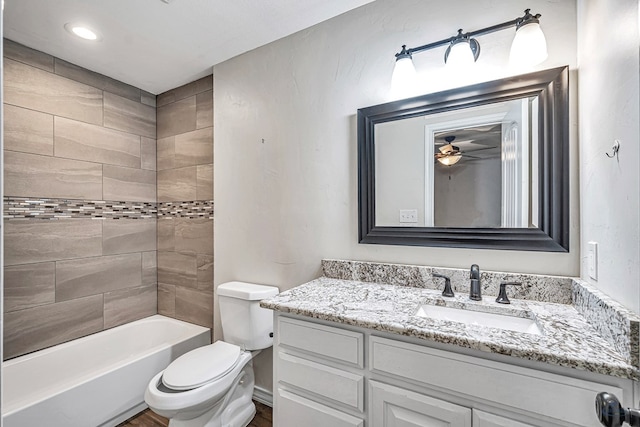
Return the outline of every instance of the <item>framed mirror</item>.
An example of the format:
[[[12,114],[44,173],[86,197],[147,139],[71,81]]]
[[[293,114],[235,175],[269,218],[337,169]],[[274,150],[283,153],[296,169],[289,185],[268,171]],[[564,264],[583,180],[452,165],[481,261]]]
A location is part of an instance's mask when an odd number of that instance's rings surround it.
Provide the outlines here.
[[[358,157],[359,243],[382,244],[564,252],[569,251],[569,137],[568,66],[533,73],[358,109]]]

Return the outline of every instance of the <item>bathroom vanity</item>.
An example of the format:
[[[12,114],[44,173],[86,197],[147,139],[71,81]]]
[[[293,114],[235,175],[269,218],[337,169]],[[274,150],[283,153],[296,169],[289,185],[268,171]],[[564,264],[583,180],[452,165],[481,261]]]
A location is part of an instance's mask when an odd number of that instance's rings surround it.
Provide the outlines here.
[[[554,283],[551,292],[543,276],[519,277],[526,284],[509,306],[495,304],[495,277],[507,277],[500,273],[484,273],[483,301],[470,301],[459,272],[450,270],[457,296],[445,299],[430,278],[433,272],[447,270],[413,266],[393,266],[378,264],[323,261],[325,276],[262,302],[262,306],[275,311],[274,363],[274,425],[403,427],[424,426],[522,427],[527,426],[600,426],[593,407],[596,394],[605,391],[616,395],[624,406],[637,406],[638,396],[637,340],[630,339],[637,331],[638,317],[570,279]],[[603,310],[617,309],[617,313],[587,314],[586,304],[600,305]],[[445,316],[428,311],[430,307],[445,307]],[[503,323],[483,323],[483,317]],[[453,321],[448,316],[463,315]]]

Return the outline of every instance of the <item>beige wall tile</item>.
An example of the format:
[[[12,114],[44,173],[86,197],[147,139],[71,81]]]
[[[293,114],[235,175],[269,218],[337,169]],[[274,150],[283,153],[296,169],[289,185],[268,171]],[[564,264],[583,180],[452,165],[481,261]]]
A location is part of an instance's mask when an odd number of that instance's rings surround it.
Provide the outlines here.
[[[148,170],[156,170],[157,165],[156,153],[157,147],[156,140],[144,137],[141,137],[141,168]]]
[[[170,252],[158,251],[158,283],[196,288],[197,284],[197,263],[195,253],[191,254],[185,254],[174,252]]]
[[[56,157],[60,157],[135,168],[140,168],[141,158],[140,137],[136,135],[60,117],[55,117],[54,152]]]
[[[188,288],[177,286],[175,290],[176,294],[175,301],[175,317],[178,319],[210,328],[213,326],[213,296],[211,292],[206,292]]]
[[[196,196],[197,200],[213,200],[213,165],[212,164],[208,165],[197,165],[197,181]]]
[[[157,108],[157,137],[162,138],[196,130],[196,97],[193,96],[182,100],[162,106]]]
[[[103,327],[103,295],[98,295],[60,303],[50,304],[4,314],[4,359],[10,358],[64,342],[100,331]]]
[[[164,315],[170,317],[175,317],[175,291],[176,287],[173,285],[158,283],[158,314]]]
[[[10,266],[5,267],[4,272],[4,308],[5,312],[15,311],[55,302],[55,263],[51,262],[44,263]]]
[[[211,90],[206,92],[200,93],[196,96],[196,112],[197,110],[196,126],[198,129],[213,126],[213,91]]]
[[[104,95],[104,126],[110,128],[119,130],[151,138],[156,138],[156,108],[106,92],[105,92]]]
[[[53,156],[53,116],[48,114],[4,104],[4,148],[8,150]]]
[[[102,196],[102,166],[97,164],[74,160],[56,158],[45,156],[7,151],[4,158],[5,196],[66,198],[100,200]]]
[[[156,106],[159,107],[172,103],[176,101],[175,97],[175,93],[173,89],[168,91],[161,94],[157,95],[156,102]]]
[[[102,100],[102,91],[96,88],[14,61],[5,59],[4,64],[4,102],[10,104],[94,124],[102,124],[103,117]]]
[[[208,91],[213,89],[213,75],[209,75],[174,89],[173,90],[175,97],[175,101],[180,100],[203,92]]]
[[[39,51],[27,47],[5,38],[4,37],[3,53],[5,57],[50,72],[54,72],[54,57]]]
[[[157,251],[152,251],[150,252],[142,252],[142,285],[157,285]]]
[[[86,258],[56,262],[56,302],[64,301],[107,292],[118,289],[137,287],[141,285],[142,269],[142,258],[140,253]]]
[[[158,202],[179,201],[185,201],[196,200],[196,166],[183,168],[157,171],[158,195]]]
[[[175,136],[175,168],[213,163],[213,127],[207,128],[181,134]]]
[[[89,70],[55,57],[55,64],[54,66],[56,74],[112,93],[135,101],[140,101],[141,90],[122,82],[118,81],[106,76]]]
[[[105,329],[117,326],[140,319],[153,315],[157,313],[157,290],[156,286],[144,286],[135,288],[109,292],[104,294],[104,327]]]
[[[63,60],[59,58],[54,58],[54,70],[55,74],[68,78],[75,81],[89,85],[102,90],[104,89],[105,80],[106,76],[89,70]]]
[[[141,90],[141,93],[140,102],[146,105],[153,106],[151,107],[156,107],[157,102],[156,101],[157,97],[154,94]]]
[[[213,255],[197,254],[197,288],[202,291],[213,292]]]
[[[136,102],[142,102],[142,90],[133,86],[127,84],[109,77],[105,77],[105,82],[104,89],[105,91]]]
[[[175,251],[175,218],[170,218],[164,217],[158,219],[157,226],[157,245],[159,251]]]
[[[156,172],[152,171],[105,165],[103,167],[103,196],[105,200],[124,201],[156,201]]]
[[[157,140],[157,169],[160,170],[172,169],[175,168],[175,136],[169,136],[171,137],[162,138]]]
[[[5,221],[5,232],[4,236],[5,250],[5,265],[12,265],[68,259],[83,257],[100,256],[102,251],[102,238],[101,234],[102,226],[100,221],[89,219],[67,219],[52,221]]]
[[[175,250],[178,252],[189,252],[213,255],[213,219],[175,218]]]
[[[104,255],[130,253],[135,252],[156,251],[156,224],[157,220],[155,218],[143,219],[124,219],[111,220],[109,219],[102,221],[102,250]]]

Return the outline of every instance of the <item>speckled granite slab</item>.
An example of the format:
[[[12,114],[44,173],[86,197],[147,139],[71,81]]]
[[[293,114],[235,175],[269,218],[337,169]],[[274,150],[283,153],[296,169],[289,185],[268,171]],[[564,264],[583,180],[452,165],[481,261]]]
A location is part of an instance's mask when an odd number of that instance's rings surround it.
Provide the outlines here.
[[[441,279],[431,277],[434,272],[450,277],[454,292],[469,293],[469,269],[460,269],[355,261],[333,260],[322,260],[323,276],[330,278],[399,285],[431,289],[443,289],[444,283]],[[522,287],[513,287],[509,289],[509,296],[518,299],[565,304],[572,304],[573,279],[565,277],[497,272],[481,270],[482,295],[498,296],[500,282],[517,282],[522,283]]]
[[[640,368],[640,316],[626,308],[583,280],[573,279],[573,305],[576,309],[598,332],[602,337],[612,345],[614,349],[630,361],[633,366]]]
[[[535,361],[625,378],[640,379],[639,370],[631,364],[629,359],[612,347],[572,305],[543,302],[514,300],[508,310],[521,312],[520,318],[533,316],[543,332],[542,336],[443,320],[438,320],[416,316],[419,306],[426,303],[453,306],[458,306],[477,311],[498,311],[505,310],[504,306],[495,303],[494,298],[486,297],[480,302],[472,302],[463,293],[452,299],[442,298],[439,291],[422,287],[381,284],[362,281],[322,277],[261,302],[261,306],[274,310],[407,336]]]
[[[508,292],[511,299],[516,299],[563,304],[572,304],[578,312],[614,349],[629,361],[632,366],[640,368],[640,317],[584,281],[568,277],[481,271],[482,295],[494,296],[498,294],[499,284],[506,281],[523,283],[523,287],[511,287]],[[324,276],[331,278],[398,285],[431,289],[443,289],[442,279],[433,279],[432,274],[437,273],[450,277],[454,291],[463,294],[469,294],[469,270],[423,266],[340,260],[323,260],[322,264]]]

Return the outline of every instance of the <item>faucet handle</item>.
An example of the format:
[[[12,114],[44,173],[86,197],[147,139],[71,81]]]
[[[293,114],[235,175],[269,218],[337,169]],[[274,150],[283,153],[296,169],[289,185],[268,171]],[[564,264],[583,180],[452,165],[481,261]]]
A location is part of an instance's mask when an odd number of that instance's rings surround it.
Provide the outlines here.
[[[510,304],[510,300],[508,298],[506,291],[506,286],[522,286],[522,283],[516,282],[502,282],[500,285],[499,294],[496,300],[497,303],[506,304]]]
[[[451,287],[451,282],[449,277],[441,274],[436,273],[432,273],[432,277],[437,278],[441,278],[445,279],[445,287],[442,293],[442,296],[449,297],[454,297],[454,293]]]

